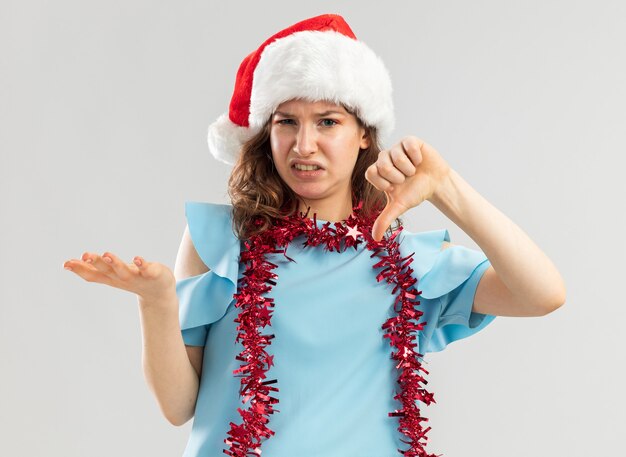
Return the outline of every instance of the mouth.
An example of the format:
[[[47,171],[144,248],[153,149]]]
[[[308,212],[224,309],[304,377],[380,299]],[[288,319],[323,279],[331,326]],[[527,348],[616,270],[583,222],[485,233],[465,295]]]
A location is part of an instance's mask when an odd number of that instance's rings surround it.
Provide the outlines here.
[[[299,171],[313,171],[322,169],[320,166],[316,165],[309,165],[297,163],[293,164],[291,167]]]
[[[320,164],[312,162],[304,163],[301,161],[296,161],[291,164],[291,169],[292,175],[299,179],[306,180],[314,180],[320,178],[324,172],[324,168]]]

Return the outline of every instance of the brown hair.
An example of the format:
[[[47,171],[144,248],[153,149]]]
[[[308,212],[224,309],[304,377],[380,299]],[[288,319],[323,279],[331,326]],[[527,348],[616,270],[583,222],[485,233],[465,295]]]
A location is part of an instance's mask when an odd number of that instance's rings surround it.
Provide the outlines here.
[[[271,116],[259,133],[243,144],[239,158],[232,171],[228,183],[228,191],[233,207],[233,230],[241,240],[245,240],[272,227],[274,220],[293,215],[298,211],[298,197],[280,177],[274,166],[270,142]],[[353,204],[359,201],[363,201],[362,213],[367,216],[382,209],[386,203],[385,194],[374,187],[365,177],[365,170],[375,162],[381,149],[376,128],[366,126],[356,115],[358,126],[364,127],[370,139],[369,147],[360,151],[351,178],[353,198]],[[343,107],[351,114],[355,114],[345,106]],[[259,221],[258,225],[252,222]]]

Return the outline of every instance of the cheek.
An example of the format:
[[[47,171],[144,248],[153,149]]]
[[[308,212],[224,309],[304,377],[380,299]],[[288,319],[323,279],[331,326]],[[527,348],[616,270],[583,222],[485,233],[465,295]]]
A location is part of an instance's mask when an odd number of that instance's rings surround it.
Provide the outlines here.
[[[275,151],[277,150],[277,143],[276,139],[274,135],[270,135],[270,146],[272,153],[272,157],[276,156],[275,155]]]
[[[359,143],[351,142],[347,142],[342,151],[338,153],[336,159],[341,162],[344,166],[344,171],[350,173],[351,173],[359,157]]]
[[[284,139],[279,136],[281,135],[270,135],[270,145],[272,152],[272,157],[276,160],[285,155],[286,145]]]
[[[285,175],[287,172],[287,167],[285,161],[284,146],[279,137],[271,134],[270,139],[270,144],[272,161],[277,174],[285,181]]]

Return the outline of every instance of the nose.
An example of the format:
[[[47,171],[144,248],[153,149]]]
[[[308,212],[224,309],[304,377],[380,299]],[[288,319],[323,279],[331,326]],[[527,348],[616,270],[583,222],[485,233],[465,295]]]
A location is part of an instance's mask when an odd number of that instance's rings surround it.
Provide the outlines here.
[[[310,127],[307,123],[302,123],[297,133],[296,138],[296,143],[293,148],[293,151],[297,154],[301,156],[309,156],[316,152],[316,132],[314,127]]]

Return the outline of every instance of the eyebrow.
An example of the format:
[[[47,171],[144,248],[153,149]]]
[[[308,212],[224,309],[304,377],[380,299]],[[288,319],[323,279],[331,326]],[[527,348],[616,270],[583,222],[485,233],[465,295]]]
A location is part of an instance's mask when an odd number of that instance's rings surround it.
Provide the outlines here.
[[[317,115],[321,117],[326,116],[330,114],[336,114],[345,115],[345,113],[339,111],[333,110],[329,110],[321,113],[316,113]],[[295,117],[293,114],[279,111],[275,111],[274,113],[275,115],[279,115],[285,117]]]

